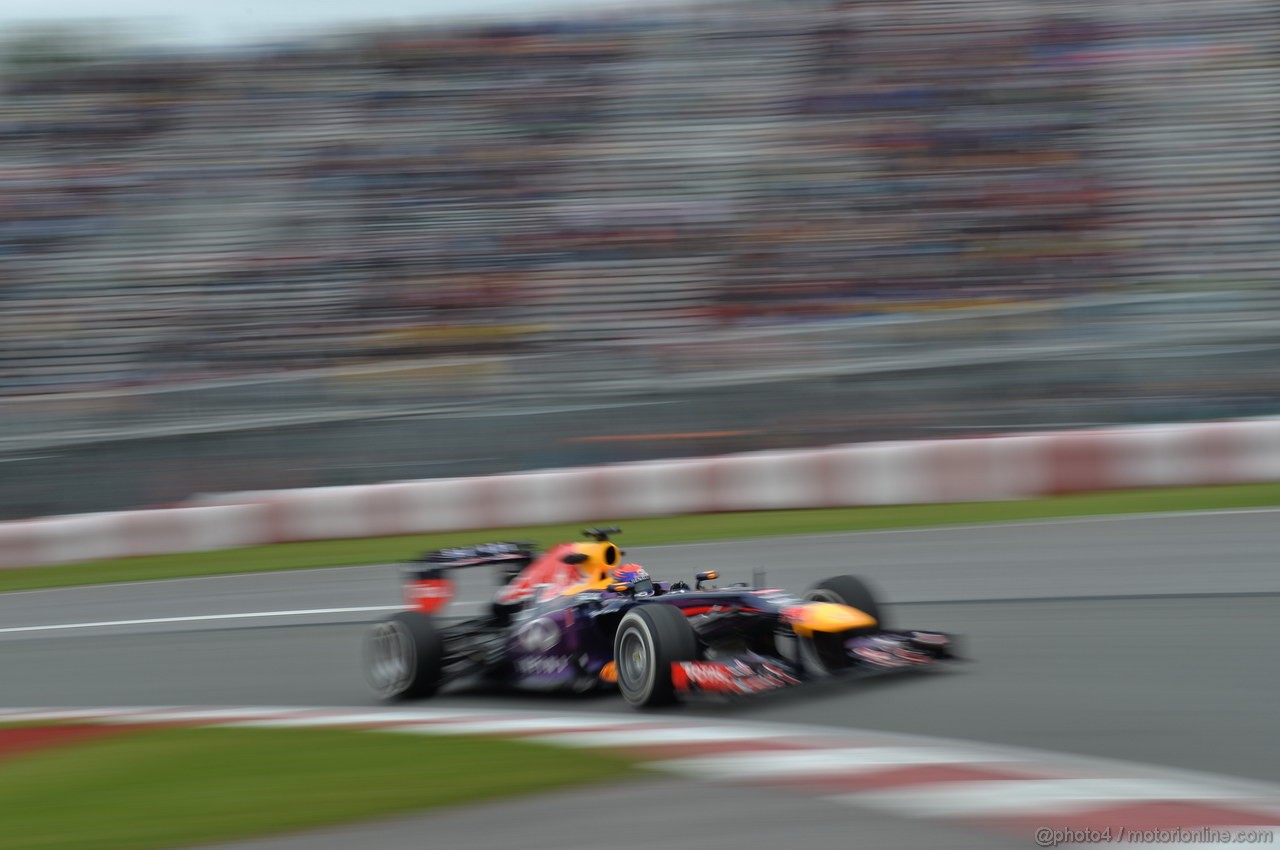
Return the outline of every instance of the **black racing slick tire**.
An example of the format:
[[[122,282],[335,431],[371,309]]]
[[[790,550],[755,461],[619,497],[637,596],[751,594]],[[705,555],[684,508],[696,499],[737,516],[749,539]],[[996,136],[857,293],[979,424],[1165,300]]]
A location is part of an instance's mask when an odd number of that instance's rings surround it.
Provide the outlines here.
[[[833,675],[852,666],[853,662],[849,657],[845,645],[845,640],[851,637],[874,633],[887,627],[877,597],[864,581],[852,575],[843,575],[826,579],[817,583],[805,593],[804,598],[809,601],[833,603],[853,607],[876,619],[876,625],[860,627],[838,634],[828,634],[816,633],[800,641],[800,651],[806,667],[826,675]]]
[[[615,634],[614,651],[619,689],[627,703],[635,707],[649,707],[673,704],[678,698],[672,679],[671,670],[674,662],[696,660],[698,655],[698,642],[694,631],[681,610],[673,606],[652,604],[635,607],[622,618]]]
[[[866,632],[887,629],[884,615],[876,595],[862,579],[851,575],[842,575],[829,578],[819,582],[806,592],[804,598],[810,601],[828,602],[850,606],[867,614],[877,621],[877,627],[867,627]]]
[[[402,611],[374,625],[367,631],[364,642],[363,661],[365,676],[375,694],[381,699],[391,701],[425,698],[434,695],[440,684],[445,661],[443,639],[433,617],[417,611]]]

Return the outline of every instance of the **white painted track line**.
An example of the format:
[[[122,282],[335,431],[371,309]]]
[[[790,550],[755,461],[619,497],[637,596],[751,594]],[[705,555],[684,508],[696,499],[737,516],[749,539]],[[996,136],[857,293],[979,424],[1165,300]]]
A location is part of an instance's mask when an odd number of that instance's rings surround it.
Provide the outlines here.
[[[627,747],[661,746],[679,744],[764,740],[778,738],[779,732],[766,728],[706,726],[673,727],[640,730],[624,741]],[[615,732],[584,732],[544,735],[538,739],[549,743],[580,747],[617,747],[621,743]]]
[[[977,761],[972,750],[949,749],[941,747],[911,747],[868,746],[795,752],[746,753],[674,760],[659,762],[656,766],[684,774],[691,774],[707,778],[752,780],[760,777],[797,775],[848,774],[899,767],[950,764],[971,764]],[[1011,757],[989,756],[989,761],[1017,761]]]
[[[929,787],[856,793],[838,798],[860,806],[867,806],[910,816],[934,818],[973,817],[994,817],[1067,812],[1136,802],[1232,800],[1236,795],[1204,785],[1146,778],[1072,778],[1056,779],[1001,780],[942,783]]]
[[[387,612],[405,610],[403,605],[368,606],[251,612],[246,612],[121,620],[39,625],[0,628],[0,634],[100,628],[192,622],[308,616],[333,614]]]

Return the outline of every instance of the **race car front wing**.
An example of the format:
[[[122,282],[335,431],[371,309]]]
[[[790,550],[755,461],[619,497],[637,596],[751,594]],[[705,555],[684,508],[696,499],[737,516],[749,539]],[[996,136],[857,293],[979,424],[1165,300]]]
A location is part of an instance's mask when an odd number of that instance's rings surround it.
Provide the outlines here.
[[[725,660],[672,662],[672,681],[676,691],[683,694],[716,694],[730,696],[744,696],[800,685],[807,679],[803,671],[780,659],[766,659],[755,656]],[[899,671],[932,665],[942,660],[954,658],[954,640],[941,632],[880,632],[852,637],[845,642],[850,665],[836,672],[828,672],[817,678],[848,677],[852,678]]]

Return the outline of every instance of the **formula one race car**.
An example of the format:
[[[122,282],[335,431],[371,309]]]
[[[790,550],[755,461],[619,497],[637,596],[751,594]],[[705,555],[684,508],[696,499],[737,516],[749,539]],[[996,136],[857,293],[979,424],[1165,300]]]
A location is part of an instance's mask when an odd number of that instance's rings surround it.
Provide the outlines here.
[[[524,689],[581,691],[616,686],[629,704],[639,707],[671,703],[690,693],[745,695],[789,687],[809,680],[920,668],[952,657],[952,638],[937,632],[886,630],[878,602],[863,581],[848,575],[820,581],[799,600],[780,590],[738,584],[716,588],[717,572],[698,572],[693,588],[684,582],[654,582],[639,564],[621,564],[622,553],[610,538],[617,528],[586,530],[591,542],[558,544],[540,555],[528,543],[497,543],[429,552],[406,569],[405,596],[410,607],[373,626],[365,636],[364,671],[375,692],[384,699],[426,698],[448,683],[465,680],[512,684]],[[501,587],[482,617],[448,622],[438,616],[454,595],[453,571],[481,565],[496,567]]]

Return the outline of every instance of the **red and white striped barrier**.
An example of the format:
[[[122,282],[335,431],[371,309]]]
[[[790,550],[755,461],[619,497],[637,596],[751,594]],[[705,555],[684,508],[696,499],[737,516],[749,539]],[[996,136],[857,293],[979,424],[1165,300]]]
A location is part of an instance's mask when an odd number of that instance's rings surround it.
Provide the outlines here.
[[[475,477],[208,496],[190,507],[68,516],[0,523],[0,569],[150,554],[213,550],[268,543],[592,521],[723,511],[1006,500],[1114,489],[1280,481],[1280,418],[1214,423],[1152,426],[950,440],[873,443]]]
[[[656,770],[706,782],[761,787],[907,818],[928,820],[1000,835],[1040,846],[1189,844],[1198,847],[1280,845],[1280,786],[1208,774],[964,741],[861,730],[690,718],[676,715],[629,715],[564,712],[553,714],[467,709],[312,709],[265,707],[142,707],[87,709],[0,709],[0,723],[39,722],[43,723],[252,728],[344,728],[382,733],[439,736],[497,736],[567,748],[621,752]]]

